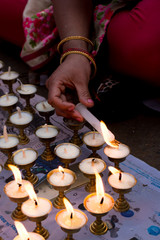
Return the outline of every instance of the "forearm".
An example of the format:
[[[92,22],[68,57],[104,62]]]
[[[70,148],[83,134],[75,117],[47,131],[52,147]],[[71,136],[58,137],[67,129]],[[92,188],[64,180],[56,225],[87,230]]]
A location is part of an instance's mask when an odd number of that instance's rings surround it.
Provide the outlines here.
[[[54,14],[55,19],[56,23],[59,33],[61,39],[64,39],[65,37],[72,36],[83,36],[89,38],[91,25],[92,17],[92,0],[53,0]],[[68,41],[63,45],[64,49],[72,47],[82,48],[87,50],[87,44],[85,41],[79,40],[72,40]]]

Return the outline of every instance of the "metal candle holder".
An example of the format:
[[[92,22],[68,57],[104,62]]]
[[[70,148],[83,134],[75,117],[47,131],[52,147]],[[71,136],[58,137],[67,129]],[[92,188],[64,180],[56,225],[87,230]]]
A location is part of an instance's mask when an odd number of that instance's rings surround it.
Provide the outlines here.
[[[45,149],[41,155],[41,158],[44,160],[48,161],[52,161],[55,157],[55,155],[53,151],[52,151],[50,146],[51,142],[53,142],[56,138],[57,134],[56,136],[49,138],[44,138],[38,137],[41,142],[45,145]],[[53,128],[57,130],[59,133],[59,129],[55,126],[51,125],[48,125],[48,127]],[[38,127],[35,132],[39,129],[43,127],[45,127],[45,125]]]
[[[4,165],[4,167],[6,170],[10,170],[10,167],[9,169],[8,164],[13,164],[12,156],[12,152],[17,150],[17,147],[19,143],[19,137],[18,139],[17,135],[13,134],[8,134],[8,137],[13,137],[17,138],[17,142],[18,142],[15,146],[8,148],[0,148],[1,151],[8,156],[8,158]],[[3,138],[4,138],[3,134],[1,137],[0,135],[0,139]]]
[[[10,121],[9,119],[12,113],[12,111],[15,107],[18,101],[18,96],[17,98],[17,102],[11,105],[7,106],[1,106],[1,107],[4,111],[8,111],[8,117],[5,123],[5,124],[9,126],[13,126],[13,125]],[[11,93],[9,94],[8,95],[9,96],[15,96],[15,94]],[[5,97],[6,95],[4,95],[0,97],[1,98]]]
[[[83,173],[85,177],[89,178],[90,181],[86,184],[85,189],[86,191],[91,193],[96,192],[96,183],[95,174],[88,174],[84,172]],[[100,162],[101,160],[104,164],[104,167],[101,172],[98,173],[101,174],[106,168],[106,164],[103,160],[99,159]],[[86,159],[82,160],[85,161],[85,160]]]
[[[129,210],[130,208],[130,206],[126,199],[125,200],[124,194],[129,193],[132,189],[133,188],[124,189],[120,189],[113,187],[112,186],[113,191],[119,194],[119,196],[117,200],[116,200],[114,205],[114,209],[119,212],[124,212]],[[134,186],[136,185],[137,181],[135,177],[134,176],[135,180],[135,184]]]
[[[11,216],[13,220],[23,221],[27,219],[27,216],[26,215],[22,213],[21,209],[22,203],[26,201],[29,197],[29,196],[24,197],[20,198],[12,197],[9,196],[6,190],[7,189],[7,185],[11,184],[9,183],[11,182],[7,183],[4,187],[4,191],[5,193],[11,201],[17,203],[17,207],[15,209],[12,213]]]
[[[72,171],[68,169],[64,169],[64,172],[71,174],[73,176],[73,180],[71,184],[63,186],[59,186],[53,185],[53,184],[49,179],[52,174],[56,172],[60,172],[59,171],[58,169],[55,169],[51,171],[47,174],[47,180],[53,187],[56,191],[60,191],[59,192],[58,196],[54,199],[53,204],[54,207],[58,209],[64,209],[65,207],[63,200],[64,196],[66,199],[64,192],[64,191],[68,190],[71,186],[76,180],[76,174]]]
[[[81,154],[81,150],[79,146],[75,144],[71,143],[69,144],[71,144],[75,146],[79,149],[79,155],[73,158],[67,159],[69,158],[63,158],[59,156],[58,156],[61,162],[64,163],[64,167],[69,169],[69,164],[73,163],[80,155]],[[54,152],[56,155],[56,150],[58,147],[58,146],[66,144],[67,146],[68,143],[62,143],[58,145],[54,148]]]
[[[79,228],[73,229],[69,229],[62,227],[61,228],[66,234],[67,232],[67,238],[66,236],[65,240],[74,240],[73,235],[75,233],[79,232],[84,225]],[[59,225],[58,219],[57,221],[59,215],[64,211],[65,211],[67,210],[62,210],[60,211],[59,211],[56,215],[55,219],[58,224]],[[85,214],[81,211],[82,212],[80,213],[84,215],[86,220],[85,225],[87,223],[88,219]],[[75,210],[77,211],[81,212],[79,210]]]
[[[18,91],[22,90],[21,89],[21,86],[20,86],[15,90],[20,94],[21,98],[25,99],[26,103],[26,105],[23,110],[26,111],[27,111],[33,114],[35,113],[35,111],[31,105],[30,103],[30,99],[34,97],[37,90],[37,88],[33,85],[36,89],[36,91],[34,93],[24,94]],[[25,84],[25,86],[29,86],[32,84]]]
[[[33,115],[29,112],[25,111],[21,111],[21,112],[25,112],[31,115],[32,118],[30,122],[25,124],[19,124],[13,123],[14,126],[19,129],[19,136],[18,134],[19,140],[21,145],[24,145],[30,142],[30,140],[27,136],[24,131],[24,129],[28,127],[30,123],[33,119]],[[11,120],[11,116],[17,112],[15,112],[11,114],[10,118]]]
[[[86,136],[93,133],[96,133],[96,131],[92,131],[85,133],[82,138],[83,143],[87,146],[87,148],[91,150],[93,152],[87,157],[89,158],[93,157],[91,158],[101,158],[101,156],[96,152],[101,149],[104,144],[104,143],[100,145],[96,146],[91,146],[85,143],[84,139],[85,137]]]
[[[38,157],[38,152],[32,148],[23,148],[25,149],[20,149],[13,153],[12,158],[14,162],[14,156],[19,152],[23,150],[31,150],[36,152],[36,156],[35,160],[31,163],[23,165],[19,165],[17,166],[21,169],[24,169],[26,171],[25,175],[25,179],[32,183],[34,186],[38,181],[39,179],[38,178],[35,174],[31,172],[31,168],[35,163],[35,162]]]
[[[50,124],[51,126],[50,117],[55,113],[55,109],[54,109],[50,111],[45,111],[47,112],[43,111],[39,111],[38,109],[39,114],[43,117],[45,118],[45,123]],[[36,107],[38,104],[36,104],[36,106],[35,106],[37,110],[37,107]]]
[[[74,133],[69,142],[70,142],[79,146],[80,146],[84,143],[83,142],[78,133],[79,130],[82,129],[85,123],[86,122],[80,122],[78,121],[65,118],[63,120],[67,127],[71,129]]]
[[[8,72],[3,72],[0,76],[0,78],[3,82],[3,83],[8,85],[9,91],[9,93],[14,93],[13,90],[13,89],[12,85],[16,82],[18,77],[19,77],[19,74],[17,72],[13,71],[12,72],[12,73],[16,73],[17,75],[15,78],[11,79],[7,80],[9,79],[5,79],[1,78],[1,76],[4,76],[2,75]]]
[[[102,222],[102,217],[106,215],[107,215],[107,213],[113,208],[111,207],[107,212],[101,213],[94,213],[90,211],[87,207],[86,203],[90,197],[94,196],[95,195],[97,194],[95,193],[93,193],[89,195],[84,199],[84,206],[89,213],[95,217],[96,217],[96,219],[92,224],[91,222],[90,229],[91,233],[95,234],[96,235],[101,235],[105,234],[108,230],[107,224],[103,221]],[[111,199],[114,204],[114,200],[109,194],[105,193],[106,196],[111,198]]]
[[[43,222],[46,218],[47,219],[49,212],[47,214],[40,216],[36,217],[32,217],[27,215],[28,219],[33,222],[36,222],[36,227],[33,232],[37,233],[44,237],[46,240],[50,235],[47,229],[45,229],[42,225],[42,220]],[[48,200],[48,201],[50,204],[52,203]],[[51,204],[51,208],[52,210],[52,206]]]

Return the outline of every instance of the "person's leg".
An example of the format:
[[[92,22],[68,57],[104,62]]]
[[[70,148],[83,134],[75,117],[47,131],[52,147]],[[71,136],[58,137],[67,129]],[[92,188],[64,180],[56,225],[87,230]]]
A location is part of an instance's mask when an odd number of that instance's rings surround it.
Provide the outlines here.
[[[18,46],[22,47],[23,44],[25,40],[23,29],[23,23],[22,16],[24,8],[28,0],[1,0],[0,3],[0,38],[10,42]]]
[[[109,62],[112,69],[117,72],[130,76],[151,82],[160,85],[160,0],[142,0],[131,10],[122,10],[114,15],[111,20],[108,26],[107,33],[107,37],[109,48]]]

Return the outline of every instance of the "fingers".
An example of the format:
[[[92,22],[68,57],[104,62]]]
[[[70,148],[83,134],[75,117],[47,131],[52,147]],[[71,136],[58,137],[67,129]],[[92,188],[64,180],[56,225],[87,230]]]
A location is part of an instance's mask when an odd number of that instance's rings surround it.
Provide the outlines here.
[[[79,99],[79,101],[87,107],[93,107],[94,103],[89,92],[87,82],[85,81],[81,82],[84,84],[79,87],[77,87],[77,92]]]

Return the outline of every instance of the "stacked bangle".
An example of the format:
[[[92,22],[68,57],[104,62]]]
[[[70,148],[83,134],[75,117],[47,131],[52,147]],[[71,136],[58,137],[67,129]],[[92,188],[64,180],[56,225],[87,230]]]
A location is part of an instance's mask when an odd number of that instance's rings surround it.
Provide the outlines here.
[[[90,62],[91,63],[93,64],[94,68],[94,73],[92,74],[92,78],[95,76],[97,69],[95,61],[92,55],[88,52],[82,49],[76,48],[70,48],[66,50],[66,52],[65,50],[61,56],[60,60],[60,64],[62,63],[66,56],[70,55],[71,54],[79,54],[85,56]]]
[[[67,37],[61,40],[58,45],[57,48],[57,50],[60,54],[60,47],[66,42],[72,40],[80,40],[84,41],[88,43],[93,47],[94,45],[92,42],[92,41],[85,37],[81,36],[70,36],[68,37]]]

